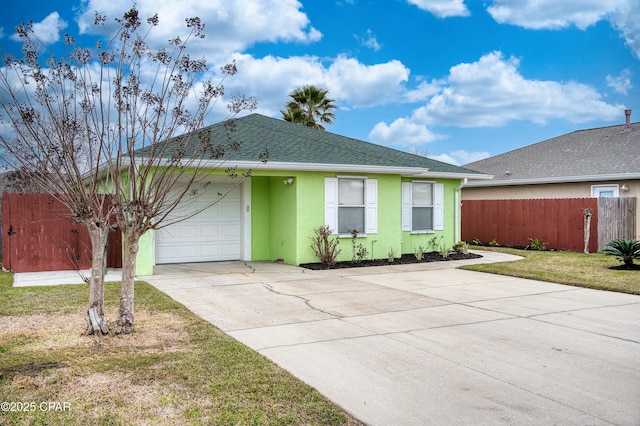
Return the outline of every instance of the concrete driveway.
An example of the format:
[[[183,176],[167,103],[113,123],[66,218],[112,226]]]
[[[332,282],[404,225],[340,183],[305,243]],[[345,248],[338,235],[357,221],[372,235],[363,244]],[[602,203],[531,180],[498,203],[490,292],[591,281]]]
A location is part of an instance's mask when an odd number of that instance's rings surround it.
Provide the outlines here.
[[[229,262],[158,266],[154,276],[141,277],[222,330],[261,353],[306,382],[364,422],[373,425],[492,425],[497,424],[640,425],[640,297],[453,269],[461,262],[452,262],[325,271],[311,271],[287,265],[255,262]],[[508,255],[483,252],[482,262],[514,259]]]

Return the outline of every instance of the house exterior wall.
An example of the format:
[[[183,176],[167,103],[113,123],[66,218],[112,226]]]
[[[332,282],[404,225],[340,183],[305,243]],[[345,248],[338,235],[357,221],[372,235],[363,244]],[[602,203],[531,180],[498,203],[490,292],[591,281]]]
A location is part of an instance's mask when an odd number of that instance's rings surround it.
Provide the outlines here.
[[[318,260],[311,248],[311,239],[314,235],[314,230],[324,224],[324,178],[329,177],[336,177],[337,173],[317,172],[296,172],[272,176],[252,176],[252,260],[270,260],[283,259],[285,263],[295,264],[317,262]],[[401,249],[400,200],[400,177],[392,175],[377,175],[369,174],[365,177],[378,180],[378,206],[385,206],[378,209],[378,233],[357,238],[356,244],[363,244],[369,253],[368,258],[385,258],[391,246],[399,254]],[[339,243],[341,251],[338,260],[352,260],[352,238],[341,238]],[[293,176],[294,180],[292,185],[283,185],[283,180]],[[397,206],[394,210],[386,206]]]
[[[325,172],[302,172],[282,173],[254,172],[252,179],[252,260],[273,260],[282,259],[285,263],[296,264],[317,262],[318,260],[311,248],[311,239],[314,235],[314,230],[324,224],[324,178],[350,175]],[[433,181],[445,184],[445,197],[444,230],[426,234],[414,234],[401,230],[401,181],[411,181],[396,175],[368,174],[357,174],[378,181],[378,233],[360,236],[356,240],[356,245],[362,244],[368,251],[368,258],[386,258],[392,248],[397,255],[413,253],[420,246],[428,248],[430,239],[442,236],[439,242],[450,247],[455,244],[454,191],[460,182],[454,179]],[[353,256],[352,241],[351,237],[339,237],[339,245],[341,252],[338,257],[339,261],[351,260]],[[294,181],[292,185],[284,185],[283,180],[293,176]]]
[[[273,261],[281,259],[287,264],[295,264],[319,262],[310,246],[314,231],[325,223],[324,188],[325,179],[351,175],[346,173],[322,172],[297,172],[254,170],[250,179],[250,200],[243,200],[243,220],[249,220],[250,238],[250,261]],[[444,230],[431,233],[416,234],[402,230],[402,182],[412,181],[398,175],[376,174],[352,174],[378,180],[377,233],[358,237],[355,243],[364,245],[368,252],[367,258],[386,258],[392,248],[396,255],[414,253],[419,246],[429,249],[438,249],[429,245],[429,241],[438,236],[438,243],[451,247],[455,244],[455,190],[461,182],[456,179],[423,179],[444,184]],[[137,275],[149,275],[153,273],[154,238],[152,231],[141,238],[137,269]],[[342,236],[339,240],[341,252],[338,257],[339,261],[352,260],[352,238]],[[282,181],[290,177],[294,179],[292,185],[285,185]]]
[[[629,191],[619,191],[619,197],[635,197],[640,200],[640,180],[635,180],[605,181],[600,181],[527,185],[496,186],[478,187],[466,187],[462,189],[461,200],[487,200],[494,199],[498,200],[507,199],[533,199],[556,198],[588,198],[592,196],[591,188],[595,185],[617,185],[621,188],[625,183]],[[640,239],[640,207],[636,211],[636,232],[635,239]]]

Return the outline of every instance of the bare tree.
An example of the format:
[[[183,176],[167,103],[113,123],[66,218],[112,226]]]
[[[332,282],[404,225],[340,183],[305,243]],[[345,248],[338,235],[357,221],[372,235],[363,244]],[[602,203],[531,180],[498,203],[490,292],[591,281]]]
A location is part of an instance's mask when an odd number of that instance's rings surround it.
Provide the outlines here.
[[[98,189],[110,183],[100,171],[97,165],[105,160],[102,142],[93,137],[85,113],[78,103],[90,88],[84,86],[83,70],[77,66],[82,53],[78,48],[71,48],[69,56],[57,58],[38,41],[28,23],[17,28],[17,32],[23,43],[24,58],[6,57],[0,73],[0,111],[2,124],[11,129],[4,134],[0,133],[0,142],[3,149],[2,161],[14,170],[13,176],[44,192],[51,194],[65,205],[70,211],[71,217],[88,228],[92,249],[92,267],[89,281],[89,307],[87,313],[87,334],[106,334],[109,330],[104,318],[104,284],[107,238],[112,228],[113,206],[110,198]]]
[[[69,181],[69,175],[78,176],[78,186],[84,185],[86,196],[83,210],[68,202],[77,217],[85,210],[91,219],[84,222],[90,227],[92,222],[108,225],[110,216],[99,216],[106,210],[115,220],[123,235],[123,270],[119,312],[115,328],[115,333],[131,333],[134,325],[134,282],[139,240],[143,234],[187,218],[170,214],[187,198],[196,196],[192,190],[195,183],[205,187],[230,153],[241,149],[241,144],[232,140],[233,116],[242,110],[255,108],[255,99],[235,95],[230,103],[227,124],[217,133],[210,128],[202,129],[205,117],[224,94],[223,81],[238,72],[234,63],[223,66],[218,76],[209,71],[205,58],[193,59],[187,52],[187,44],[194,38],[203,38],[204,27],[199,18],[186,19],[187,35],[170,40],[168,45],[156,49],[147,42],[148,35],[160,23],[157,14],[142,23],[137,9],[133,7],[116,20],[115,26],[103,15],[96,13],[94,25],[105,37],[91,49],[77,47],[73,38],[66,35],[67,44],[72,47],[69,55],[59,60],[52,56],[46,71],[55,75],[56,79],[41,77],[46,72],[34,63],[11,61],[11,65],[21,65],[21,72],[26,76],[21,93],[12,97],[15,109],[5,108],[7,114],[12,111],[16,130],[31,122],[47,123],[16,139],[28,144],[33,140],[45,140],[46,144],[35,149],[61,155],[47,156],[67,167],[55,181]],[[79,188],[61,187],[49,190],[73,199]],[[30,80],[47,82],[34,95],[27,91]],[[49,176],[52,170],[61,167],[48,163],[37,170],[42,176]],[[225,169],[226,175],[242,179],[250,170],[238,173],[233,169]],[[23,32],[26,46],[34,35],[26,27]],[[59,134],[54,140],[42,136],[52,129]],[[47,106],[65,105],[64,115]],[[29,103],[32,97],[40,101],[35,109]],[[20,164],[25,167],[31,161],[28,154]],[[94,197],[101,192],[108,192],[109,197]],[[89,204],[97,199],[104,200],[100,205]],[[9,77],[4,77],[5,86],[10,86]],[[265,154],[255,161],[267,159]]]
[[[427,158],[431,155],[430,150],[426,148],[421,148],[415,145],[413,145],[408,151],[409,153]]]
[[[147,34],[159,23],[157,15],[148,19],[144,26],[135,7],[118,20],[120,31],[109,38],[118,41],[108,55],[110,68],[113,72],[109,82],[114,104],[115,124],[107,164],[113,186],[112,191],[118,203],[116,219],[123,234],[123,271],[119,313],[115,333],[132,333],[134,324],[134,283],[139,240],[147,231],[160,229],[186,217],[170,215],[186,197],[197,196],[192,189],[197,182],[205,185],[230,153],[242,147],[229,136],[233,129],[232,119],[217,134],[210,128],[202,129],[205,117],[214,105],[224,94],[223,80],[237,72],[235,62],[220,68],[220,80],[214,83],[212,78],[201,79],[208,72],[207,61],[203,58],[193,59],[186,52],[186,46],[192,38],[204,38],[204,26],[198,17],[185,20],[189,33],[185,38],[175,38],[169,42],[169,48],[154,49],[146,41]],[[242,110],[255,108],[255,99],[236,96],[230,102],[228,119]],[[99,26],[106,21],[104,17],[96,14],[96,22]],[[225,169],[227,175],[242,178],[232,169]],[[152,79],[145,81],[144,75],[154,75]]]

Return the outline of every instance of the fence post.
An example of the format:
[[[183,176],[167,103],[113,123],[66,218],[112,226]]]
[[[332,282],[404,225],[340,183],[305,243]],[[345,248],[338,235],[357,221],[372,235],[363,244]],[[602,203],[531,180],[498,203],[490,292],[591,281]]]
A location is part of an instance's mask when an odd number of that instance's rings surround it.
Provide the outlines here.
[[[584,208],[580,210],[584,216],[584,248],[583,253],[588,254],[589,250],[590,230],[591,218],[593,214],[593,208]]]

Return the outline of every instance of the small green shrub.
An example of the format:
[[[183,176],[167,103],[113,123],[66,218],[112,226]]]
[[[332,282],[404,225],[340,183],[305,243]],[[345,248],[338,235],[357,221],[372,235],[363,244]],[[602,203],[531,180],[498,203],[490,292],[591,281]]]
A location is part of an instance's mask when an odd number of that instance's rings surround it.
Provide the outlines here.
[[[365,246],[361,243],[357,244],[356,239],[358,235],[358,231],[354,229],[350,231],[352,238],[352,263],[359,263],[368,256],[368,252]]]
[[[634,258],[640,258],[640,240],[626,239],[614,239],[607,244],[607,248],[604,249],[603,252],[610,255],[617,256],[619,260],[623,262],[625,266],[630,267],[633,263]]]
[[[472,244],[475,245],[482,245],[482,241],[478,238],[474,238],[472,241]]]
[[[465,255],[469,253],[469,244],[464,241],[460,241],[455,245],[453,246],[453,250],[457,252]]]
[[[528,238],[530,242],[530,246],[529,247],[534,250],[546,251],[547,249],[546,242],[536,238]]]
[[[494,247],[499,247],[500,245],[496,240],[495,238],[487,244],[489,244],[489,246]]]
[[[441,242],[444,237],[444,236],[440,235],[442,236],[435,236],[428,240],[428,244],[427,248],[430,248],[429,252],[430,251],[439,251],[439,247]]]
[[[443,258],[447,258],[451,253],[451,248],[444,244],[441,244],[439,247],[439,253]]]
[[[389,250],[388,255],[388,259],[389,263],[393,263],[395,260],[397,256],[397,254],[394,248],[392,246]]]
[[[314,230],[315,236],[311,237],[312,243],[311,247],[315,254],[323,265],[327,266],[331,266],[335,265],[337,257],[341,251],[338,247],[339,243],[337,236],[332,236],[332,231],[327,224]]]
[[[422,246],[420,246],[414,250],[414,255],[416,259],[416,260],[421,261],[425,252],[425,248]]]

